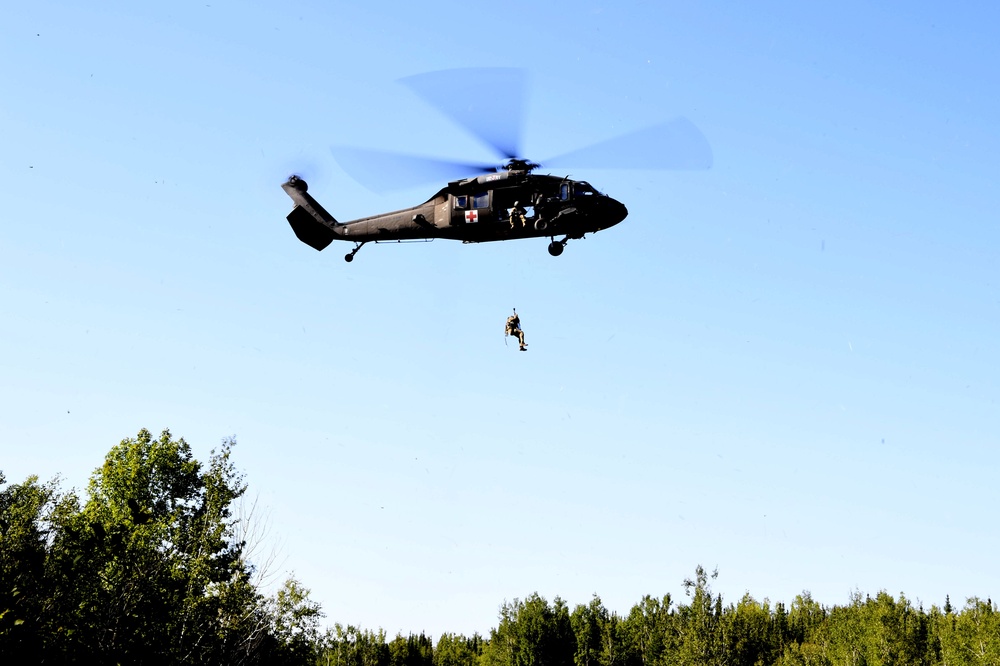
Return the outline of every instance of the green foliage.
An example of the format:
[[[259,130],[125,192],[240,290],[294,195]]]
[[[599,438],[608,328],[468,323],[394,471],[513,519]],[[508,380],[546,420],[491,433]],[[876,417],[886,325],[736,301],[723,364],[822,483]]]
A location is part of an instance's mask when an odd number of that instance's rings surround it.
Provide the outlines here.
[[[730,606],[723,614],[722,622],[721,650],[727,659],[727,663],[743,666],[755,666],[755,664],[772,664],[779,657],[782,640],[781,626],[787,623],[783,606],[779,604],[773,612],[766,600],[762,603],[756,601],[747,592],[735,607]]]
[[[632,649],[631,656],[638,666],[656,666],[666,662],[666,656],[677,653],[680,637],[671,607],[673,601],[668,593],[661,600],[645,595],[641,602],[633,607],[623,624],[623,632],[627,643]]]
[[[0,492],[0,663],[52,661],[63,663],[308,663],[314,655],[301,644],[314,645],[316,606],[307,600],[307,593],[292,580],[273,601],[265,599],[251,582],[252,566],[243,559],[244,543],[237,539],[231,507],[247,488],[231,463],[233,440],[226,440],[205,466],[195,460],[187,443],[165,431],[157,439],[144,429],[133,439],[127,439],[114,446],[91,478],[84,505],[72,494],[59,494],[56,482],[40,485],[34,477]]]
[[[57,600],[52,598],[52,582],[47,574],[47,552],[54,533],[67,510],[74,505],[75,497],[59,495],[55,481],[40,485],[36,477],[30,477],[23,483],[0,489],[0,657],[34,654],[42,648],[42,640],[35,628],[43,622]],[[0,472],[0,487],[6,480]]]
[[[957,615],[951,614],[937,616],[940,634],[942,663],[959,666],[995,666],[1000,663],[1000,613],[990,599],[986,601],[973,597],[968,600],[962,612]]]
[[[482,661],[485,666],[573,666],[576,642],[566,604],[557,596],[552,606],[537,594],[533,594],[524,601],[517,600],[501,605],[499,626],[491,632],[491,638],[483,653]]]
[[[957,613],[947,597],[944,610],[915,608],[905,596],[853,594],[845,606],[823,607],[804,591],[789,606],[756,601],[749,593],[728,607],[711,589],[711,576],[700,565],[684,584],[688,604],[646,596],[623,618],[608,610],[597,595],[572,610],[557,596],[552,604],[537,594],[503,604],[489,639],[444,633],[435,646],[426,635],[398,635],[387,643],[385,633],[336,624],[320,635],[321,609],[298,580],[290,577],[272,597],[265,597],[253,582],[255,572],[232,509],[247,488],[231,461],[234,442],[226,439],[205,465],[195,459],[187,443],[165,431],[157,439],[145,430],[113,447],[91,478],[85,501],[59,490],[57,479],[41,484],[35,476],[9,486],[0,472],[0,663],[317,664],[340,666],[933,666],[1000,666],[1000,615],[992,601],[973,598]]]
[[[723,662],[722,625],[721,597],[714,600],[708,581],[708,576],[702,567],[697,566],[695,580],[688,579],[684,581],[685,592],[691,599],[690,605],[680,607],[678,611],[677,624],[680,639],[678,649],[681,663],[702,666],[716,665]],[[717,571],[712,573],[712,579],[717,578]]]
[[[278,645],[281,656],[280,663],[311,663],[318,654],[319,642],[319,621],[322,616],[320,605],[309,598],[309,590],[305,588],[294,578],[290,577],[284,583],[270,603],[272,620],[272,636]]]
[[[631,645],[625,638],[626,630],[618,616],[608,611],[596,594],[587,606],[579,605],[575,608],[570,618],[570,622],[576,641],[576,651],[574,655],[574,663],[578,666],[622,666],[627,662]]]
[[[389,644],[389,666],[433,666],[433,641],[421,632],[420,636],[411,634],[406,637],[398,634]]]
[[[944,613],[934,608],[928,613],[914,607],[904,595],[895,598],[882,590],[873,598],[856,592],[846,606],[823,607],[806,592],[796,597],[788,609],[781,603],[758,602],[748,592],[734,605],[724,605],[721,595],[713,594],[710,583],[716,576],[697,566],[694,577],[683,582],[690,603],[674,606],[669,594],[661,600],[646,595],[623,620],[607,609],[596,594],[588,605],[577,605],[568,617],[570,635],[566,635],[566,605],[557,598],[554,607],[536,594],[501,606],[499,624],[484,647],[481,662],[485,666],[547,666],[551,664],[582,666],[669,666],[673,665],[752,666],[905,666],[1000,665],[1000,616],[991,600],[970,599],[961,613]],[[436,666],[449,666],[437,655],[451,649],[444,636],[435,652]]]
[[[433,651],[433,666],[478,666],[483,652],[484,642],[478,633],[469,638],[458,634],[446,633],[441,635]]]
[[[332,629],[328,629],[322,641],[320,663],[336,666],[388,666],[390,654],[385,634],[381,629],[376,632],[360,629],[351,625],[345,627],[337,622]]]
[[[338,625],[324,637],[316,663],[343,666],[685,666],[700,664],[727,666],[925,666],[1000,665],[1000,616],[991,600],[970,599],[962,612],[946,614],[933,607],[929,613],[913,607],[904,595],[895,598],[883,591],[873,598],[856,592],[846,606],[824,607],[804,591],[789,606],[756,600],[748,592],[735,604],[724,605],[722,597],[712,592],[709,582],[717,576],[697,566],[694,578],[684,581],[689,603],[675,605],[669,594],[659,599],[647,595],[623,618],[608,610],[596,594],[587,605],[577,605],[571,613],[559,597],[551,604],[537,594],[501,605],[498,624],[487,639],[444,633],[433,648],[425,635],[397,636],[387,643],[385,634]]]

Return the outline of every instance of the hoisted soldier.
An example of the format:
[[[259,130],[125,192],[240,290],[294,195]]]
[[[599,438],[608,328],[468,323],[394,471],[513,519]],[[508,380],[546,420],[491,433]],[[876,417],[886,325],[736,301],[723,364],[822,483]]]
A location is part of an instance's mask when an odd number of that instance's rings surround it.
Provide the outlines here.
[[[515,308],[513,315],[506,319],[505,335],[518,337],[519,343],[519,351],[526,351],[526,344],[524,341],[524,333],[520,327],[520,321]]]

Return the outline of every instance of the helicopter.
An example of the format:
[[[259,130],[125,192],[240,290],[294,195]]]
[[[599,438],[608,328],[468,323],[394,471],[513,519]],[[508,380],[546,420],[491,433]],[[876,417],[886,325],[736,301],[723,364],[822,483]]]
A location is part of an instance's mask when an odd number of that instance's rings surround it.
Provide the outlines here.
[[[501,172],[451,182],[423,204],[403,210],[341,223],[336,220],[308,193],[306,181],[293,175],[282,187],[297,205],[287,217],[298,239],[320,251],[336,239],[354,241],[357,245],[344,257],[349,263],[364,244],[371,242],[443,238],[472,243],[548,236],[552,238],[547,249],[552,256],[560,256],[568,240],[582,238],[584,234],[603,230],[624,220],[629,212],[623,204],[595,189],[586,182],[548,175],[531,175],[533,166],[521,160],[511,160]],[[556,240],[554,235],[564,235],[563,240]],[[527,205],[520,209],[522,199]],[[515,211],[524,210],[520,217]]]
[[[433,72],[400,80],[465,128],[505,160],[502,164],[474,164],[342,147],[333,148],[334,156],[355,177],[367,171],[372,182],[382,186],[402,169],[412,180],[423,179],[439,174],[465,176],[450,181],[426,201],[410,208],[344,222],[338,221],[309,194],[307,181],[295,174],[281,186],[295,204],[287,219],[299,240],[321,252],[336,239],[356,244],[344,257],[349,263],[366,243],[448,239],[471,243],[547,237],[549,255],[560,256],[568,242],[622,223],[629,213],[626,206],[584,181],[564,176],[533,173],[541,166],[520,156],[518,145],[524,81],[524,70],[509,68],[474,68]],[[546,161],[547,165],[576,164],[580,166],[669,169],[710,168],[712,160],[711,151],[703,135],[687,120],[680,118],[643,130],[637,131]],[[487,80],[498,95],[478,104],[455,94],[459,81]]]

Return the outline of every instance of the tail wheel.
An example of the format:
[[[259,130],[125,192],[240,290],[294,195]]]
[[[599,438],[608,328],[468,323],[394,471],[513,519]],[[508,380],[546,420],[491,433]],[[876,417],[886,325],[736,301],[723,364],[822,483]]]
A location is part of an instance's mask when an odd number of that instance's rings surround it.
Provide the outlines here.
[[[367,241],[359,241],[354,248],[350,253],[346,254],[344,258],[346,262],[353,262],[354,256],[361,248]]]
[[[564,249],[564,245],[557,241],[552,241],[548,246],[548,251],[550,255],[556,257],[561,255]]]

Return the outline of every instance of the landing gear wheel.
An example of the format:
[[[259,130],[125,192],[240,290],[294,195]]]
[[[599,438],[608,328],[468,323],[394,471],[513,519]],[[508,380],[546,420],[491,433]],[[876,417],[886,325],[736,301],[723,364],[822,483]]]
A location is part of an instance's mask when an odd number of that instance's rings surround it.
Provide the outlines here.
[[[548,226],[548,222],[543,219],[537,219],[534,223],[534,227],[536,231],[545,231]]]
[[[354,249],[344,257],[346,262],[353,262],[354,256],[361,248],[367,241],[361,241],[356,244]]]
[[[552,241],[548,246],[548,251],[551,256],[556,257],[561,255],[564,249],[564,245],[557,241]]]

